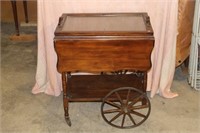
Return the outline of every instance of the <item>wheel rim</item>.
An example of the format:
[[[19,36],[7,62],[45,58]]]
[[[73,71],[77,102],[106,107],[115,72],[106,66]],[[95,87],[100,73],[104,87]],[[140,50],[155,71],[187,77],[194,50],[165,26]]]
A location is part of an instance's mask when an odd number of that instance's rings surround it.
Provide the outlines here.
[[[103,119],[110,125],[119,128],[132,128],[141,125],[148,117],[150,113],[151,109],[150,101],[149,100],[145,93],[144,93],[141,91],[132,87],[122,87],[114,90],[107,94],[103,100],[101,107],[101,112]]]

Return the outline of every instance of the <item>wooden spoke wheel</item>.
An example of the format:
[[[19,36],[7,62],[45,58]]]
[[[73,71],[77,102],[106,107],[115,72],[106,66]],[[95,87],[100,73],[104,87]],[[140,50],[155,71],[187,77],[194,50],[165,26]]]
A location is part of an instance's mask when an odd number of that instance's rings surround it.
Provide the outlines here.
[[[141,125],[148,117],[150,113],[151,107],[150,102],[148,98],[145,93],[139,90],[132,87],[122,87],[111,91],[111,92],[107,94],[103,100],[101,107],[101,112],[103,119],[110,125],[119,128],[132,128]]]

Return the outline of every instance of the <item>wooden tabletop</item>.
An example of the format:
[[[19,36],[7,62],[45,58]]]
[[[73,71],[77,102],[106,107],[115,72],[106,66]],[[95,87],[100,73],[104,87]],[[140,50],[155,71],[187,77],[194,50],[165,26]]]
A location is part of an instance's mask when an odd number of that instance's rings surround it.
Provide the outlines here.
[[[141,34],[139,35],[146,34],[151,34],[152,36],[153,32],[152,27],[151,27],[149,18],[147,14],[148,13],[108,13],[104,14],[96,13],[89,13],[85,14],[63,14],[60,18],[60,19],[59,23],[55,32],[55,35],[84,35],[95,35],[130,35]]]

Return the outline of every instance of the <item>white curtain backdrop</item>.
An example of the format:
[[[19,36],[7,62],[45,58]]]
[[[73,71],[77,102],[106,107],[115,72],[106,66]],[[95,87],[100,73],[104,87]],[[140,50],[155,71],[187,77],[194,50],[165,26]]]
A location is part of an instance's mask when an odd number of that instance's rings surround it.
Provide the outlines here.
[[[152,55],[152,67],[148,74],[147,90],[151,92],[151,97],[157,94],[166,98],[172,98],[177,96],[178,94],[171,92],[171,86],[175,69],[175,59],[177,28],[178,1],[178,0],[38,0],[38,58],[37,62],[36,83],[31,92],[35,94],[43,92],[49,95],[59,96],[62,92],[61,81],[61,75],[57,71],[56,65],[57,61],[57,57],[53,45],[54,31],[57,25],[58,20],[62,13],[95,13],[118,12],[146,12],[149,14],[154,32],[155,40],[155,46]]]

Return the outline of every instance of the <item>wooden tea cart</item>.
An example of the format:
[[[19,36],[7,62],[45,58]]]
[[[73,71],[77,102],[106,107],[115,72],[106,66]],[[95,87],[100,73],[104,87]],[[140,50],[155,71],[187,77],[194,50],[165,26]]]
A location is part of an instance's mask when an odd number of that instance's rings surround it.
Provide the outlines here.
[[[87,13],[85,14],[63,14],[60,18],[55,33],[54,43],[56,52],[58,57],[57,68],[62,75],[63,97],[63,101],[66,121],[69,126],[71,126],[71,122],[68,111],[69,109],[69,102],[81,102],[85,101],[94,102],[92,101],[102,102],[101,109],[101,113],[104,120],[109,124],[115,127],[122,128],[130,128],[135,127],[143,123],[148,118],[151,109],[150,102],[146,94],[147,72],[151,67],[151,62],[150,58],[154,43],[153,31],[150,22],[149,16],[145,13]],[[88,72],[93,74],[91,75],[72,75],[78,72]]]

